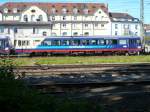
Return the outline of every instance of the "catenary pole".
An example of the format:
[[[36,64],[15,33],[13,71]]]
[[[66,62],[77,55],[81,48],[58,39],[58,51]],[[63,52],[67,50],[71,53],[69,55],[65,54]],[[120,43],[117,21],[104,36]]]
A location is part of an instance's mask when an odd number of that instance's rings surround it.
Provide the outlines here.
[[[144,26],[144,0],[140,0],[140,23],[141,21],[140,26],[141,32],[141,36],[143,39],[143,45],[145,45],[145,39]]]

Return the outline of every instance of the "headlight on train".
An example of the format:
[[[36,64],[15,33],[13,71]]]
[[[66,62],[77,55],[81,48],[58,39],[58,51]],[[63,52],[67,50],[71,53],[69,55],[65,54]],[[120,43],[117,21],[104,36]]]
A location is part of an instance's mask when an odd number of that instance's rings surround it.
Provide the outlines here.
[[[141,49],[143,47],[139,46],[138,45],[138,49]]]

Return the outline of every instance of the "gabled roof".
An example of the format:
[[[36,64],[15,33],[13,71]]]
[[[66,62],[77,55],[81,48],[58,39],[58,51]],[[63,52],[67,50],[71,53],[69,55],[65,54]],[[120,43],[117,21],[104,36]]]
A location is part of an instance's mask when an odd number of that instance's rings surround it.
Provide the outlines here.
[[[20,13],[25,9],[28,7],[35,6],[39,7],[41,9],[47,13],[48,15],[52,14],[52,10],[50,9],[55,8],[56,10],[56,14],[62,14],[62,9],[65,8],[67,9],[67,14],[73,14],[73,9],[76,8],[78,9],[78,14],[84,14],[83,11],[84,8],[87,8],[89,10],[88,14],[94,14],[96,10],[97,11],[100,8],[106,13],[108,14],[108,9],[107,5],[106,5],[102,3],[49,3],[33,2],[9,2],[4,4],[0,7],[1,11],[5,8],[9,9],[8,10],[8,13],[11,14],[13,14],[13,9],[16,8],[18,9],[18,13]]]
[[[129,19],[133,19],[135,18],[127,13],[122,13],[110,12],[109,14],[110,18],[115,18],[122,19],[120,18]]]

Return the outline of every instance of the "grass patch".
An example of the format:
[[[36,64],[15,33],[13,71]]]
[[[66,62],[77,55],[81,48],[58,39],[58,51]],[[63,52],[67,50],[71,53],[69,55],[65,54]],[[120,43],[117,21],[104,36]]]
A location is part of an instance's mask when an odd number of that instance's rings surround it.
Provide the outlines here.
[[[13,58],[14,61],[17,66],[25,66],[29,65],[29,66],[41,64],[40,65],[46,64],[48,65],[57,64],[91,64],[108,63],[134,63],[141,62],[142,63],[146,62],[150,62],[150,56],[74,56],[76,57],[72,56],[61,56],[57,57],[42,57],[26,58]]]

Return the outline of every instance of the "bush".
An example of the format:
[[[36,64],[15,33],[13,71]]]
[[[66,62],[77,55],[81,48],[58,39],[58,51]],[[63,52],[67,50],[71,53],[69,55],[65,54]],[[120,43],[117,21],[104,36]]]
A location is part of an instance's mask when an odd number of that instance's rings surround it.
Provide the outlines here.
[[[101,112],[100,107],[98,104],[93,104],[87,101],[77,101],[69,100],[65,98],[57,98],[50,95],[41,94],[41,93],[28,87],[22,80],[16,80],[14,79],[14,75],[15,75],[13,71],[14,65],[12,60],[8,59],[2,59],[0,62],[0,112]]]
[[[7,80],[5,79],[9,80],[13,80],[14,78],[14,74],[13,70],[14,64],[12,60],[8,58],[9,59],[1,59],[0,62],[0,80]]]

